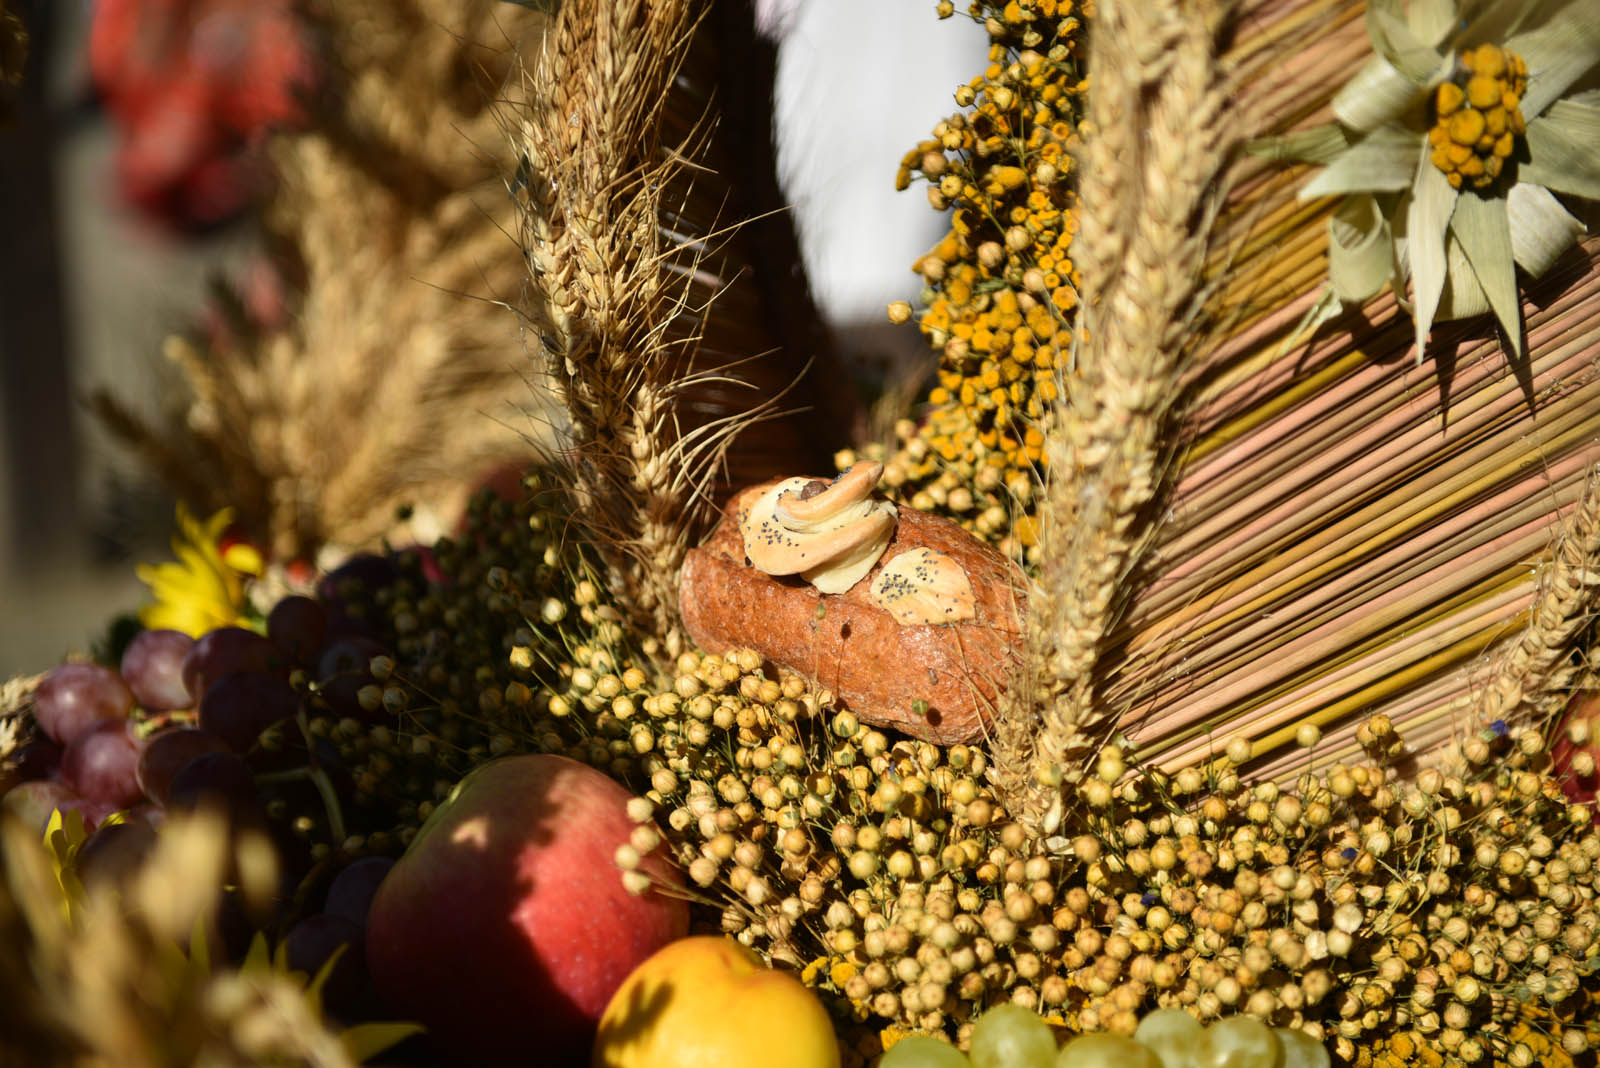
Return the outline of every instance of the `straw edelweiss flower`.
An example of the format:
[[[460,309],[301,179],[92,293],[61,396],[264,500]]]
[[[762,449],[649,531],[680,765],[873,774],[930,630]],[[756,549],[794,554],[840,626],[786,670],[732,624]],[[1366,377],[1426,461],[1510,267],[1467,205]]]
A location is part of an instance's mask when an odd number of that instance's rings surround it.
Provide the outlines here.
[[[1600,22],[1583,0],[1537,5],[1446,0],[1377,0],[1368,7],[1368,29],[1376,55],[1342,88],[1331,103],[1338,122],[1256,144],[1254,151],[1278,158],[1326,165],[1300,195],[1345,197],[1330,220],[1329,289],[1321,309],[1331,315],[1340,303],[1364,303],[1391,281],[1404,306],[1404,278],[1411,276],[1419,361],[1432,323],[1493,311],[1518,355],[1523,342],[1515,266],[1537,278],[1572,244],[1584,228],[1553,194],[1600,199],[1600,92],[1586,91],[1561,98],[1600,64]]]

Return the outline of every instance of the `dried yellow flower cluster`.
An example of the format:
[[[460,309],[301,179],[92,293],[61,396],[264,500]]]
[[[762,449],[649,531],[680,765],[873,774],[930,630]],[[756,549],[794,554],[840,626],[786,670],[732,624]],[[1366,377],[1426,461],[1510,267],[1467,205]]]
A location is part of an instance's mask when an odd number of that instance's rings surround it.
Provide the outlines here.
[[[972,473],[990,466],[999,473],[974,515],[992,506],[1013,507],[1003,491],[1015,482],[1038,480],[1044,439],[1042,429],[1059,394],[1061,363],[1070,346],[1077,279],[1067,251],[1076,228],[1071,149],[1077,138],[1078,102],[1085,88],[1080,57],[1084,11],[1057,0],[971,4],[969,13],[983,22],[991,39],[986,70],[956,91],[956,100],[964,109],[933,127],[932,136],[905,154],[896,183],[904,189],[917,174],[928,180],[928,200],[936,210],[952,209],[950,232],[913,266],[925,280],[919,329],[940,356],[938,383],[927,396],[933,411],[913,436],[924,448],[913,451],[912,439],[902,436],[899,451],[911,494],[936,479],[947,465],[961,463],[972,470],[962,480],[972,487]],[[994,541],[1014,533],[1019,551],[1033,545],[1032,526],[1014,531],[1007,522]],[[908,303],[890,306],[891,321],[907,322],[913,313]],[[953,14],[952,4],[943,3],[940,16]]]
[[[1527,68],[1521,57],[1501,47],[1486,43],[1462,53],[1463,81],[1446,81],[1435,90],[1433,100],[1435,121],[1428,135],[1431,162],[1444,173],[1453,187],[1483,190],[1495,184],[1526,128],[1519,104],[1527,83]]]

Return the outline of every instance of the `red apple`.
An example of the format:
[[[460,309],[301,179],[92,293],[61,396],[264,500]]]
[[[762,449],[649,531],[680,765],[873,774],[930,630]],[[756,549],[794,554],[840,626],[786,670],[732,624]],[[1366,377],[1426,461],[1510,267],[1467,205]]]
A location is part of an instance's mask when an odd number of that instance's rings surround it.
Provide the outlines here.
[[[585,1063],[599,1019],[613,993],[638,964],[688,930],[686,900],[651,889],[636,897],[625,889],[614,856],[636,827],[627,814],[628,791],[607,776],[573,760],[549,755],[524,755],[493,761],[470,773],[431,817],[379,888],[367,919],[366,950],[370,974],[390,1013],[426,1025],[434,1046],[458,1065],[561,1065]],[[654,881],[680,888],[682,880],[659,847],[640,866]]]
[[[1573,696],[1553,738],[1552,755],[1555,775],[1569,801],[1596,806],[1600,774],[1596,767],[1600,760],[1600,691],[1587,691]]]

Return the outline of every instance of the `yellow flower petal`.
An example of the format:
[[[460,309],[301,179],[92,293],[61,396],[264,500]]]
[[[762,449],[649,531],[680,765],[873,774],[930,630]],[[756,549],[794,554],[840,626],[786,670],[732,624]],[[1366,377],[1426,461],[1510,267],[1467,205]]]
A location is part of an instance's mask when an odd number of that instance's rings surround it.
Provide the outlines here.
[[[237,572],[258,577],[264,570],[264,561],[262,555],[255,547],[244,542],[236,542],[223,552],[221,558],[225,566]]]

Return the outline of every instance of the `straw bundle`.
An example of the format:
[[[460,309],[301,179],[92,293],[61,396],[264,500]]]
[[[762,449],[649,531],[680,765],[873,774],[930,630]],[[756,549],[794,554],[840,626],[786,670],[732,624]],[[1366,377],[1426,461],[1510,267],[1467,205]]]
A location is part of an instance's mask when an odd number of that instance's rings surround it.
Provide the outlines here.
[[[1049,783],[1112,738],[1128,759],[1168,771],[1217,759],[1236,735],[1251,742],[1250,774],[1286,779],[1307,765],[1359,757],[1361,719],[1386,714],[1421,757],[1496,721],[1548,721],[1566,700],[1594,631],[1600,430],[1600,242],[1586,241],[1527,292],[1527,359],[1500,344],[1485,318],[1435,329],[1428,362],[1415,365],[1413,329],[1390,295],[1310,333],[1300,327],[1325,278],[1326,204],[1295,199],[1303,174],[1244,159],[1232,168],[1230,202],[1215,222],[1195,213],[1193,240],[1207,240],[1218,290],[1211,330],[1158,342],[1172,348],[1164,367],[1111,377],[1101,369],[1130,318],[1115,302],[1122,278],[1085,267],[1084,383],[1063,415],[1058,454],[1099,458],[1140,425],[1136,408],[1123,421],[1105,421],[1106,381],[1151,405],[1172,404],[1170,463],[1147,447],[1142,496],[1100,462],[1051,463],[1069,474],[1049,491],[1056,531],[1073,521],[1068,551],[1045,550],[1079,575],[1046,570],[1036,608],[1033,662],[1048,679],[1033,774]],[[1371,49],[1358,5],[1315,1],[1245,6],[1227,63],[1241,85],[1231,106],[1263,133],[1325,121],[1328,96]],[[1111,105],[1118,71],[1102,61],[1091,81],[1097,129],[1087,143],[1083,197],[1092,197],[1103,153],[1150,120],[1135,109]],[[1152,217],[1120,191],[1110,215],[1085,205],[1080,257],[1106,225],[1133,234],[1125,212]],[[1174,152],[1169,182],[1206,181],[1216,172],[1211,156]],[[1113,531],[1112,550],[1083,554],[1085,506],[1105,508],[1094,529]],[[1167,262],[1166,295],[1200,283],[1192,259]],[[1119,23],[1103,8],[1096,45]],[[1000,740],[1027,738],[1021,714]],[[1041,798],[1020,780],[1015,786],[1039,814]]]

